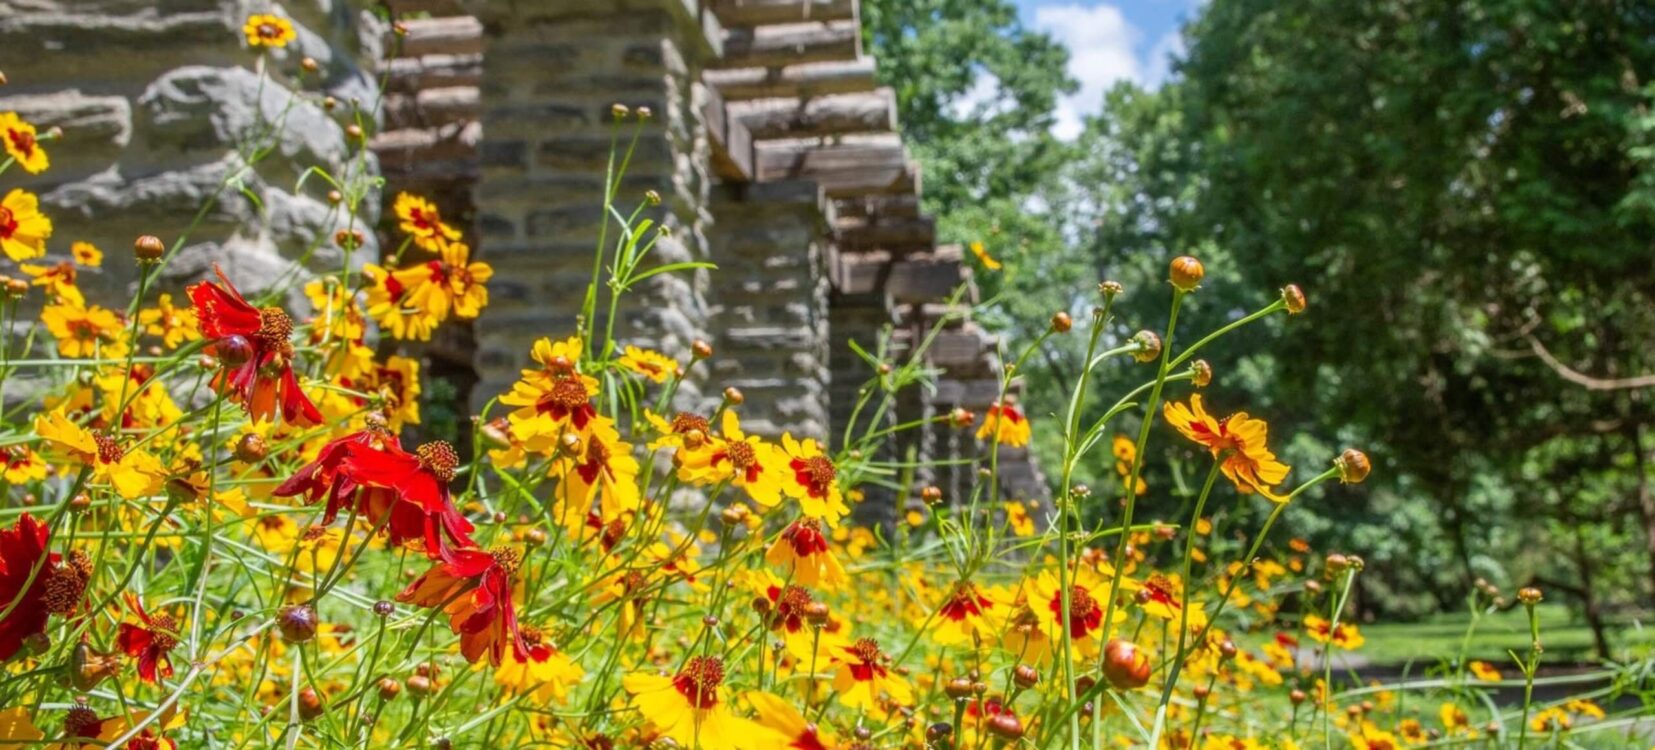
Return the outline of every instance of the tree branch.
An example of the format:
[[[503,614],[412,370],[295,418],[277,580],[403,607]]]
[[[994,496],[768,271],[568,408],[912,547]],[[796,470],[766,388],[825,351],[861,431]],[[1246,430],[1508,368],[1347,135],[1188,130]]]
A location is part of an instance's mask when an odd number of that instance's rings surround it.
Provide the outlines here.
[[[1571,368],[1553,356],[1533,334],[1526,336],[1532,351],[1550,368],[1564,379],[1593,391],[1638,389],[1655,387],[1655,374],[1647,374],[1629,378],[1603,379],[1587,375]]]

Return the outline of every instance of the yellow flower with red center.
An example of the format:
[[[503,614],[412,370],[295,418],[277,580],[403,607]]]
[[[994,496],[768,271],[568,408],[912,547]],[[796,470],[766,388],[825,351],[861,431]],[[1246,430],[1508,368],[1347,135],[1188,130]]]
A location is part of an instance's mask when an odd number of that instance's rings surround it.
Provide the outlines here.
[[[1013,535],[1026,538],[1034,535],[1036,530],[1034,519],[1030,514],[1028,504],[1021,501],[1012,501],[1003,504],[1006,513],[1007,523]]]
[[[1573,718],[1569,713],[1559,706],[1550,706],[1538,712],[1530,718],[1530,730],[1541,733],[1564,732],[1573,728]]]
[[[754,708],[758,722],[781,735],[780,742],[787,743],[779,747],[795,750],[828,750],[837,746],[834,736],[822,730],[817,724],[807,721],[804,715],[790,703],[778,696],[768,692],[754,691],[746,694],[746,698]]]
[[[439,321],[444,320],[451,314],[461,319],[475,319],[488,302],[488,292],[485,284],[492,276],[493,270],[487,263],[470,261],[470,248],[466,244],[454,242],[446,245],[440,250],[440,258],[393,272],[394,277],[411,290],[406,299],[408,304],[427,310]]]
[[[310,280],[303,289],[314,311],[310,328],[312,343],[319,343],[326,339],[330,339],[355,342],[362,339],[366,333],[365,318],[354,294],[336,279]]]
[[[979,638],[986,639],[993,631],[992,618],[998,612],[996,603],[980,591],[976,585],[968,581],[958,581],[951,587],[936,613],[931,639],[935,644],[944,646],[976,643]]]
[[[1470,728],[1470,718],[1464,710],[1452,702],[1444,702],[1439,707],[1438,713],[1439,719],[1446,733],[1452,735],[1461,730]]]
[[[8,157],[29,174],[39,174],[47,169],[49,165],[48,155],[37,139],[37,131],[34,125],[23,120],[14,112],[0,112],[0,143]]]
[[[1115,470],[1121,478],[1123,488],[1129,479],[1137,452],[1135,443],[1127,436],[1123,434],[1116,434],[1112,442],[1112,452],[1116,459]],[[1135,494],[1140,496],[1146,494],[1148,485],[1140,473],[1135,485]]]
[[[69,419],[62,411],[56,410],[36,416],[34,423],[36,434],[75,464],[92,467],[91,482],[112,485],[124,499],[134,500],[159,491],[166,474],[165,468],[157,458],[142,449],[124,449],[113,437],[92,433]]]
[[[1467,668],[1476,679],[1484,681],[1498,681],[1502,679],[1503,675],[1497,668],[1485,661],[1473,660],[1467,664]]]
[[[730,709],[728,691],[723,685],[726,675],[722,660],[712,656],[691,656],[673,677],[649,673],[626,674],[622,682],[624,689],[633,695],[633,704],[643,718],[659,732],[682,747],[706,750],[773,750],[783,741],[773,730],[735,715]]]
[[[1238,412],[1219,421],[1204,410],[1200,394],[1191,395],[1189,406],[1173,402],[1164,404],[1163,413],[1165,420],[1187,438],[1207,448],[1215,458],[1221,459],[1221,471],[1243,493],[1257,492],[1276,502],[1285,502],[1286,498],[1276,494],[1273,488],[1285,480],[1290,468],[1279,461],[1267,446],[1267,424],[1262,420],[1251,418],[1244,412]]]
[[[369,283],[366,288],[367,313],[393,338],[404,340],[429,340],[433,331],[443,321],[432,310],[411,304],[411,292],[404,271],[392,272],[372,263],[363,265],[363,276]],[[426,266],[415,266],[423,274]],[[428,279],[418,279],[423,285]]]
[[[21,744],[45,739],[45,733],[36,727],[26,708],[17,707],[0,710],[0,741],[15,742]]]
[[[272,14],[254,14],[248,18],[243,28],[245,38],[250,47],[284,48],[297,37],[294,27],[288,20]]]
[[[979,427],[976,433],[977,439],[997,443],[1004,446],[1019,447],[1027,445],[1031,436],[1031,427],[1025,416],[1015,404],[1008,402],[1002,402],[991,406],[986,411],[983,423]]]
[[[683,449],[692,444],[698,447],[704,444],[711,437],[711,427],[708,419],[698,414],[683,412],[676,413],[670,421],[646,408],[644,414],[646,421],[658,436],[647,445],[649,450],[654,451],[666,448]]]
[[[530,626],[523,626],[520,631],[528,652],[521,660],[513,650],[507,650],[501,663],[494,671],[494,681],[509,694],[527,694],[539,705],[560,704],[566,702],[571,689],[581,681],[585,672],[579,665],[544,638],[540,629]]]
[[[973,241],[969,246],[972,253],[983,265],[987,270],[996,271],[1002,269],[1002,263],[991,255],[986,249],[985,245],[980,241]]]
[[[1169,576],[1156,574],[1141,583],[1123,578],[1123,588],[1134,593],[1134,600],[1146,614],[1165,621],[1180,622],[1185,619],[1182,580],[1175,575]],[[1188,625],[1193,631],[1203,628],[1207,621],[1203,601],[1191,601],[1187,613]]]
[[[373,382],[385,405],[384,411],[391,431],[399,431],[405,424],[421,424],[419,397],[422,391],[420,379],[420,361],[415,359],[393,355],[386,359],[384,365],[376,365],[373,370]]]
[[[46,463],[34,450],[24,445],[0,446],[0,474],[8,484],[15,485],[44,479],[48,473]]]
[[[599,393],[599,381],[578,371],[581,342],[577,337],[555,342],[548,338],[539,339],[532,348],[531,357],[542,367],[522,370],[522,376],[500,400],[502,405],[518,407],[509,416],[512,437],[523,443],[524,450],[547,453],[557,450],[561,434],[569,429],[581,432],[597,415],[591,399]]]
[[[782,498],[784,476],[791,478],[792,471],[788,466],[788,457],[776,447],[742,431],[738,416],[734,410],[727,409],[722,413],[721,437],[702,439],[700,447],[684,449],[679,455],[679,480],[697,486],[709,486],[728,482],[743,489],[754,501],[767,508],[778,506]]]
[[[174,349],[186,342],[202,339],[198,319],[193,306],[174,306],[172,295],[164,293],[159,296],[155,307],[143,309],[139,313],[139,323],[143,325],[145,334],[160,337],[166,349]]]
[[[782,577],[804,586],[838,590],[847,583],[846,572],[833,553],[817,519],[805,518],[791,523],[767,550],[765,557],[767,563],[782,570]]]
[[[833,686],[841,704],[849,708],[876,712],[885,700],[897,706],[905,706],[914,702],[911,684],[891,667],[888,656],[884,654],[875,639],[862,638],[850,643],[840,645],[831,652],[840,666],[834,678]]]
[[[678,365],[675,360],[659,352],[628,345],[618,361],[619,365],[656,383],[664,383],[678,373]]]
[[[640,467],[630,444],[621,441],[613,420],[600,416],[594,418],[579,437],[579,445],[570,457],[563,457],[553,463],[547,475],[562,479],[554,494],[554,515],[567,529],[576,530],[585,524],[596,499],[598,520],[604,524],[619,518],[623,513],[636,510],[640,505],[638,474]]]
[[[71,248],[71,256],[76,264],[87,267],[101,267],[104,256],[102,251],[94,245],[88,242],[81,241],[72,243]]]
[[[409,236],[416,246],[433,253],[441,252],[448,244],[460,240],[461,233],[444,222],[438,208],[425,198],[403,192],[397,195],[393,205],[393,210],[398,219],[400,229]]]
[[[782,447],[792,476],[782,481],[783,493],[799,501],[802,513],[810,518],[823,520],[830,526],[837,526],[840,519],[849,513],[837,480],[837,471],[831,459],[826,456],[814,439],[796,440],[788,433],[782,435]]]
[[[61,262],[50,266],[26,263],[19,264],[19,268],[33,279],[31,285],[45,288],[47,299],[54,301],[84,305],[84,297],[77,285],[78,270],[74,264],[67,262]]]
[[[14,261],[20,261],[45,255],[45,242],[52,235],[53,227],[52,222],[40,212],[38,197],[32,193],[21,189],[12,189],[0,202],[0,250]]]
[[[1332,645],[1345,650],[1354,650],[1359,648],[1366,642],[1356,625],[1346,622],[1341,622],[1330,631],[1330,621],[1318,615],[1308,613],[1303,620],[1304,627],[1309,638],[1319,643]]]
[[[1357,730],[1350,734],[1349,738],[1354,750],[1399,750],[1402,746],[1395,734],[1381,729],[1371,721],[1363,720]]]
[[[991,595],[1006,613],[1001,641],[1001,647],[1021,663],[1043,664],[1052,652],[1052,640],[1047,631],[1045,617],[1035,611],[1029,596],[1034,593],[1030,587],[1024,587],[1019,594],[1003,587],[991,589]]]
[[[1201,741],[1200,750],[1263,750],[1267,747],[1254,738],[1247,738],[1224,734],[1209,734]]]
[[[1085,655],[1095,654],[1101,641],[1110,629],[1102,621],[1109,587],[1106,580],[1089,567],[1078,567],[1069,578],[1068,620],[1063,619],[1062,581],[1054,570],[1044,569],[1029,585],[1029,607],[1042,617],[1053,641],[1059,641],[1065,630]],[[1123,619],[1126,613],[1118,608],[1115,615],[1117,620]]]
[[[89,358],[97,356],[107,359],[117,359],[125,356],[127,352],[124,327],[121,320],[114,312],[95,305],[88,307],[80,303],[66,301],[46,306],[41,313],[42,322],[57,341],[58,352],[62,357],[77,358]]]

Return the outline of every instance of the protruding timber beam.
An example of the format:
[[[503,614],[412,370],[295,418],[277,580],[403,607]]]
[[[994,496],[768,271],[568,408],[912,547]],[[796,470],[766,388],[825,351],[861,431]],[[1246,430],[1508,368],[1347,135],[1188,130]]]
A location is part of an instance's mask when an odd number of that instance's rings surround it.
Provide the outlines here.
[[[726,26],[756,26],[770,24],[809,21],[823,21],[852,19],[856,17],[857,7],[855,0],[717,0],[713,4],[713,11]]]
[[[745,124],[755,140],[861,133],[892,133],[896,128],[897,111],[894,90],[881,87],[873,92],[835,95],[806,99],[768,99],[731,103],[727,109],[729,119]]]
[[[723,38],[723,56],[715,65],[721,68],[766,67],[814,62],[853,60],[860,56],[860,29],[857,21],[839,21],[796,23],[726,29]]]
[[[876,64],[873,58],[859,58],[854,60],[800,64],[774,68],[756,67],[704,71],[704,81],[718,89],[727,101],[739,101],[762,98],[809,98],[829,95],[873,91],[876,86]]]
[[[885,250],[900,256],[912,252],[929,252],[935,245],[935,220],[928,216],[903,219],[890,219],[874,221],[863,219],[842,217],[836,222],[835,236],[841,249],[850,252]]]
[[[821,184],[831,198],[878,193],[916,192],[919,186],[919,166],[911,160],[898,135],[884,136],[849,136],[839,143],[823,143],[815,139],[758,142],[755,147],[755,179],[759,181],[782,179],[812,179]]]
[[[908,219],[920,217],[920,203],[919,196],[915,194],[899,194],[897,195],[881,195],[859,196],[841,199],[834,202],[837,216],[842,220],[851,219],[861,219],[871,221],[890,219]]]
[[[483,25],[473,16],[454,16],[437,18],[412,19],[401,22],[407,33],[398,45],[394,32],[387,32],[386,43],[389,49],[397,50],[400,57],[417,57],[427,55],[458,55],[481,54],[484,48]]]
[[[703,108],[712,154],[712,168],[721,179],[733,182],[748,182],[753,180],[755,168],[753,138],[747,127],[740,119],[732,117],[729,109],[716,89],[708,88],[708,99]]]

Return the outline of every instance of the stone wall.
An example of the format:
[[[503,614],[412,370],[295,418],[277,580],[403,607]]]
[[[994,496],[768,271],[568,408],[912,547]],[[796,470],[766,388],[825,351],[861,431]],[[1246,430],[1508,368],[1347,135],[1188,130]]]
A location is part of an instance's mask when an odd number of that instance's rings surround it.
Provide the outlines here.
[[[253,288],[287,270],[308,253],[312,269],[338,269],[344,260],[330,239],[349,219],[324,199],[329,187],[315,178],[298,187],[303,171],[319,165],[339,175],[348,169],[376,171],[373,157],[345,135],[345,122],[360,109],[372,121],[376,85],[360,61],[377,58],[382,21],[349,3],[311,0],[281,4],[227,0],[171,0],[163,4],[134,0],[0,0],[0,64],[11,83],[0,90],[0,110],[14,110],[43,129],[61,126],[65,139],[49,144],[52,168],[35,178],[11,169],[7,181],[37,192],[55,224],[53,251],[66,252],[71,241],[90,241],[107,252],[104,273],[82,275],[82,286],[122,294],[137,276],[129,249],[138,233],[156,234],[169,244],[189,230],[189,242],[166,270],[175,283],[204,273],[217,261],[236,281]],[[299,37],[286,49],[261,55],[247,48],[241,26],[253,12],[272,12],[292,18]],[[249,167],[247,132],[284,118],[287,126],[266,157]],[[380,199],[372,194],[363,201],[365,223],[376,222]],[[196,211],[217,193],[221,197],[191,231]],[[313,74],[300,70],[306,56],[317,62]],[[340,103],[330,112],[320,105],[326,95]],[[244,186],[262,200],[254,203],[239,188]],[[221,190],[231,173],[239,182]]]

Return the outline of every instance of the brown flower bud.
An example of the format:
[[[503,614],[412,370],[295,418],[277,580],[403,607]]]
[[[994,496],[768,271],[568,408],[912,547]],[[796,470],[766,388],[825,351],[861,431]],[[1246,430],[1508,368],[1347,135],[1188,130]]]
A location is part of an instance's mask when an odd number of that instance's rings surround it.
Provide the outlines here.
[[[545,530],[538,528],[530,528],[522,536],[522,541],[531,546],[540,546],[545,544],[548,540],[548,536]]]
[[[947,696],[956,700],[964,700],[972,697],[973,693],[972,687],[973,683],[969,678],[963,677],[957,677],[948,681],[944,686],[944,691]]]
[[[18,278],[5,278],[5,290],[8,295],[15,299],[21,299],[26,295],[30,287],[29,282]]]
[[[402,690],[402,684],[394,679],[389,677],[384,677],[379,680],[377,684],[379,698],[383,701],[388,701],[393,700],[399,695]]]
[[[268,454],[268,445],[263,437],[255,433],[249,433],[242,436],[235,446],[234,455],[237,460],[246,463],[256,463],[265,459]]]
[[[1204,701],[1210,696],[1210,689],[1205,685],[1197,685],[1192,688],[1192,696],[1198,701]]]
[[[387,617],[394,613],[395,606],[390,601],[382,600],[377,600],[372,607],[372,612],[377,616],[383,618]]]
[[[1099,283],[1097,287],[1099,294],[1103,296],[1107,299],[1117,296],[1123,292],[1124,288],[1119,282],[1111,280],[1107,280]]]
[[[1014,668],[1013,675],[1014,684],[1023,689],[1032,689],[1039,681],[1039,672],[1033,667],[1026,664],[1019,664]]]
[[[1290,702],[1294,705],[1297,706],[1303,703],[1308,697],[1306,693],[1302,690],[1296,688],[1290,691],[1289,698]]]
[[[337,190],[330,190],[327,195],[326,198],[329,203],[333,205],[337,205],[343,201],[343,194]]]
[[[713,349],[709,343],[700,339],[696,339],[692,344],[691,349],[693,357],[698,360],[710,358],[714,353]]]
[[[726,403],[733,405],[741,405],[744,401],[744,396],[742,392],[734,386],[730,386],[723,390],[723,397]]]
[[[928,726],[926,732],[926,738],[932,745],[943,746],[947,746],[945,743],[953,736],[953,727],[951,723],[947,722],[937,722]]]
[[[122,662],[119,654],[104,654],[94,651],[86,641],[82,640],[72,649],[68,671],[68,681],[73,688],[80,691],[90,691],[107,678],[121,672]]]
[[[349,125],[344,129],[344,133],[348,140],[359,141],[364,137],[364,131],[360,126],[353,123]]]
[[[1198,287],[1204,276],[1204,265],[1197,259],[1190,256],[1180,256],[1172,261],[1170,265],[1170,280],[1173,286],[1180,291],[1186,293],[1194,291]]]
[[[341,229],[336,232],[334,236],[334,241],[337,246],[348,251],[357,249],[363,246],[366,240],[364,233],[359,230],[350,229],[352,230]]]
[[[956,407],[950,414],[950,420],[953,425],[958,428],[965,428],[970,426],[975,423],[975,414],[968,410],[962,407]]]
[[[943,500],[943,491],[938,487],[933,485],[924,487],[921,491],[921,500],[928,506],[934,507],[940,504]]]
[[[1124,639],[1112,639],[1105,647],[1103,670],[1105,676],[1114,687],[1120,690],[1136,689],[1148,683],[1152,669],[1148,656],[1132,642]]]
[[[750,512],[746,505],[739,503],[735,503],[723,509],[720,514],[722,521],[727,525],[733,526],[742,524],[748,516]]]
[[[331,96],[328,96],[324,98],[322,103],[325,110],[330,111],[334,110],[337,106],[338,102],[336,98]]]
[[[151,235],[144,235],[137,238],[134,244],[134,254],[139,262],[152,262],[160,260],[166,252],[165,246],[158,237]]]
[[[1132,353],[1132,357],[1138,362],[1147,363],[1156,361],[1161,355],[1162,349],[1162,342],[1158,335],[1148,330],[1141,330],[1130,339],[1139,345],[1139,349]]]
[[[1347,449],[1334,461],[1342,483],[1355,484],[1363,482],[1370,472],[1371,466],[1368,457],[1361,451],[1354,449]]]
[[[1281,298],[1285,305],[1285,308],[1289,314],[1295,314],[1302,313],[1306,308],[1307,303],[1306,298],[1301,288],[1295,284],[1289,284],[1281,289]]]
[[[1203,388],[1209,385],[1212,381],[1213,371],[1211,365],[1205,360],[1195,360],[1191,365],[1191,369],[1193,374],[1192,381],[1193,386],[1197,388]]]
[[[830,615],[830,606],[824,602],[818,601],[812,601],[805,608],[804,614],[807,621],[813,625],[819,627],[825,626],[828,623]]]
[[[70,510],[77,513],[82,513],[91,508],[91,498],[85,493],[77,493],[71,500],[69,506]]]
[[[277,627],[284,641],[288,643],[300,643],[308,641],[315,637],[319,625],[317,614],[311,606],[304,604],[286,606],[277,613]]]
[[[1238,647],[1231,639],[1224,639],[1219,646],[1220,655],[1222,659],[1227,660],[1234,659],[1238,653]]]
[[[1018,741],[1023,737],[1024,729],[1019,719],[1014,714],[1003,712],[994,715],[989,721],[988,726],[989,733],[1003,740],[1010,742]]]
[[[559,437],[559,443],[560,449],[565,455],[572,456],[578,456],[581,451],[581,444],[579,436],[572,432],[564,432]]]
[[[1050,322],[1051,329],[1057,333],[1065,333],[1071,330],[1073,323],[1072,318],[1067,312],[1059,311],[1052,316]]]
[[[399,21],[392,23],[392,30],[395,35],[399,37],[405,37],[408,33],[408,28],[403,22]]]
[[[1331,574],[1336,574],[1342,572],[1349,567],[1349,560],[1344,554],[1334,552],[1327,555],[1324,561],[1326,570]]]
[[[9,80],[3,72],[0,72],[0,85],[7,85],[9,82]]]
[[[427,675],[417,674],[408,677],[404,681],[405,686],[411,694],[417,698],[429,695],[433,690],[433,685],[431,679]]]
[[[320,67],[318,61],[311,57],[308,56],[301,59],[300,65],[305,72],[312,73],[318,72]]]
[[[301,719],[305,721],[311,721],[322,715],[326,709],[323,699],[312,687],[305,687],[300,690],[298,697],[298,712]]]
[[[1317,580],[1306,580],[1303,584],[1305,591],[1313,594],[1320,593],[1323,587]]]
[[[1520,589],[1517,595],[1519,601],[1525,605],[1531,607],[1539,603],[1543,600],[1543,594],[1541,590],[1535,587],[1525,587]]]

